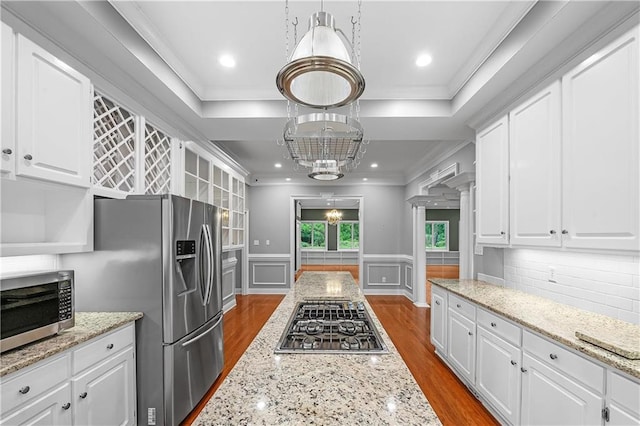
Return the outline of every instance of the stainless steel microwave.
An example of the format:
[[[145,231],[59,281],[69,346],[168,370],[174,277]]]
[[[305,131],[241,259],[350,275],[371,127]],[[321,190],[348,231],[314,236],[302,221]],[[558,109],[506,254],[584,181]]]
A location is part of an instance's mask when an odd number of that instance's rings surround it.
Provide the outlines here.
[[[0,353],[58,333],[74,326],[74,273],[71,269],[62,271],[46,272],[9,277],[0,279],[0,326],[1,332]]]

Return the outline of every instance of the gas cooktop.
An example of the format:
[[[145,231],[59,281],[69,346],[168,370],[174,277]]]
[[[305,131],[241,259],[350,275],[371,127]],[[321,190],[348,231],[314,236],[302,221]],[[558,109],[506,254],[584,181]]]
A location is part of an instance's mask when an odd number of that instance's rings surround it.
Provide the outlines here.
[[[387,353],[388,351],[369,315],[362,301],[355,302],[346,300],[320,299],[322,300],[310,300],[298,303],[276,348],[274,353],[355,353],[360,354]]]

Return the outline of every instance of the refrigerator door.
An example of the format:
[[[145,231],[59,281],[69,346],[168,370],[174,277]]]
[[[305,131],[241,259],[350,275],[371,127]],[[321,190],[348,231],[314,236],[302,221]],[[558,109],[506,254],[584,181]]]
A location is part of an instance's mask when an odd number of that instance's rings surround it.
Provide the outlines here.
[[[209,223],[205,221],[207,205],[203,203],[176,196],[168,196],[163,201],[163,277],[165,284],[163,290],[163,340],[165,344],[170,344],[193,332],[204,324],[208,318],[205,307],[209,292],[213,265],[212,254],[209,241]]]
[[[222,370],[224,362],[223,355],[223,328],[222,313],[205,324],[202,328],[173,344],[164,347],[164,377],[165,399],[165,425],[178,425],[191,411],[202,398],[212,385]]]

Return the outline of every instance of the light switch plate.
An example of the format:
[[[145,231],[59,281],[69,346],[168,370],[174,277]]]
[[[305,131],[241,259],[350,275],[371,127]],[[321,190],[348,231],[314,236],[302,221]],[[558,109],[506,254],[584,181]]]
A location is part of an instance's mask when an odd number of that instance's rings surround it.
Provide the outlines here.
[[[260,243],[259,240],[254,240],[253,243],[254,246],[259,246]]]

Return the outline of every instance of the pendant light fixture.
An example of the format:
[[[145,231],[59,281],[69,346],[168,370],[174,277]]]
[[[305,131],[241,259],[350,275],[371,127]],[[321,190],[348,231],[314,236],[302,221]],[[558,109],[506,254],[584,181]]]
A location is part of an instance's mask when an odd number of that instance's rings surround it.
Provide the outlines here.
[[[335,199],[333,202],[333,209],[326,213],[327,222],[331,225],[337,225],[342,219],[343,214],[335,208]]]
[[[358,99],[363,93],[365,86],[365,80],[359,69],[354,63],[355,51],[353,46],[349,43],[341,30],[336,30],[334,17],[323,9],[325,2],[321,1],[321,11],[314,13],[310,18],[308,31],[296,46],[288,59],[288,63],[277,74],[276,83],[279,90],[285,98],[298,104],[316,108],[332,108],[347,105]]]

